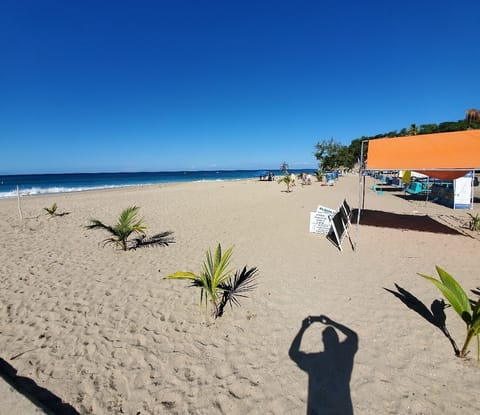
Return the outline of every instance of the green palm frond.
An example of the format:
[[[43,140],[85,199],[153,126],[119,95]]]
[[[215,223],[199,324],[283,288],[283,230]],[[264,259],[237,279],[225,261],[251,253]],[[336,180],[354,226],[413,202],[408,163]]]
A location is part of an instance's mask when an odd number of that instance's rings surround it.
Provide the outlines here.
[[[437,266],[436,268],[440,278],[440,281],[427,275],[417,274],[432,282],[442,293],[457,313],[467,324],[471,321],[472,313],[470,302],[464,290],[463,289],[454,278],[441,268]]]
[[[219,243],[213,255],[210,249],[206,252],[206,260],[202,265],[202,271],[200,275],[202,284],[202,289],[206,291],[205,300],[208,296],[216,308],[220,297],[220,293],[218,288],[230,275],[232,271],[229,267],[229,263],[232,255],[233,247],[228,248],[222,255],[222,249],[220,243]]]
[[[465,291],[457,281],[447,272],[438,266],[435,267],[440,278],[440,281],[430,276],[418,273],[420,276],[430,281],[440,290],[452,307],[465,323],[467,329],[466,338],[463,347],[458,353],[458,357],[465,357],[468,352],[468,347],[471,340],[474,336],[477,336],[477,342],[480,331],[480,298],[476,303],[469,300]],[[480,348],[477,354],[477,358],[480,362]]]
[[[230,274],[232,270],[228,268],[231,257],[233,251],[233,247],[228,248],[222,255],[222,249],[220,244],[218,244],[214,255],[213,256],[210,250],[207,251],[206,256],[206,263],[203,264],[203,271],[207,277],[216,283],[213,285],[218,285],[222,283]]]
[[[143,224],[143,219],[138,216],[139,207],[134,206],[124,209],[119,218],[117,223],[116,228],[124,232],[131,232],[129,233],[135,232],[143,234],[146,228]]]
[[[193,281],[191,282],[197,281],[199,280],[199,276],[191,272],[188,272],[180,271],[179,272],[175,272],[175,273],[164,277],[164,279],[187,279]]]

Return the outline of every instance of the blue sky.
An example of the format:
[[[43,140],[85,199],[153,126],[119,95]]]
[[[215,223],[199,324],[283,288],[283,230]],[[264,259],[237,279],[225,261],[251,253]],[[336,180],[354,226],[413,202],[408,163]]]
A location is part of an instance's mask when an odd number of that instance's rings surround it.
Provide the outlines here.
[[[480,2],[459,0],[454,1],[302,1],[213,1],[191,0],[125,1],[3,0],[0,4],[0,174],[24,173],[278,168],[284,160],[293,168],[315,167],[314,144],[330,137],[345,144],[363,135],[373,135],[409,126],[463,119],[466,108],[480,108],[480,60],[479,31]]]

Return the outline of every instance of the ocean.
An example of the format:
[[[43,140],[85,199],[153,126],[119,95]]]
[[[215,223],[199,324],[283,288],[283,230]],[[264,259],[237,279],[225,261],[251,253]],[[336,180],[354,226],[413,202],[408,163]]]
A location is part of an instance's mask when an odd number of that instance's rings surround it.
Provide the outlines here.
[[[109,173],[82,173],[19,175],[0,175],[0,198],[17,197],[17,185],[21,196],[75,192],[102,189],[156,184],[163,183],[186,182],[217,181],[251,179],[267,174],[269,170],[221,170],[217,171],[192,171],[158,172]],[[303,172],[311,173],[315,170],[308,169],[302,170],[293,169],[289,171],[296,174]],[[278,170],[271,170],[278,178],[282,173]]]

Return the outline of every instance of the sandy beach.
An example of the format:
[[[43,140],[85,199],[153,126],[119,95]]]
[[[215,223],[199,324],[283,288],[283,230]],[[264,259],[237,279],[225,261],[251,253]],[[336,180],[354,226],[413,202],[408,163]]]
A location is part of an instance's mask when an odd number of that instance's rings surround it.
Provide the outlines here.
[[[321,205],[336,210],[346,197],[352,209],[358,207],[358,176],[346,175],[333,186],[295,186],[289,194],[281,183],[252,180],[173,184],[22,198],[23,221],[19,217],[16,198],[0,200],[0,358],[23,376],[62,400],[71,413],[90,414],[306,414],[307,406],[321,414],[438,414],[479,413],[477,393],[480,368],[476,361],[476,341],[472,341],[468,360],[456,359],[450,342],[439,330],[385,289],[396,291],[395,283],[427,306],[442,296],[433,285],[415,274],[419,272],[436,276],[435,264],[449,271],[467,290],[480,286],[480,234],[465,229],[469,211],[452,209],[432,203],[405,199],[401,193],[385,191],[380,195],[369,189],[373,179],[367,178],[364,225],[350,228],[356,251],[345,241],[342,253],[322,235],[309,233],[309,213]],[[237,269],[246,265],[259,268],[258,285],[236,309],[226,308],[224,316],[216,320],[199,305],[200,291],[183,281],[166,280],[162,277],[180,270],[199,271],[207,249],[217,246],[234,247],[232,265]],[[92,217],[112,225],[124,207],[138,205],[150,233],[174,231],[174,245],[125,252],[101,243],[107,233],[84,228]],[[460,347],[463,343],[466,327],[450,307],[445,309],[447,328]],[[55,203],[70,214],[50,219],[41,209]],[[0,397],[0,414],[8,414],[11,402]],[[479,202],[473,212],[480,212]]]

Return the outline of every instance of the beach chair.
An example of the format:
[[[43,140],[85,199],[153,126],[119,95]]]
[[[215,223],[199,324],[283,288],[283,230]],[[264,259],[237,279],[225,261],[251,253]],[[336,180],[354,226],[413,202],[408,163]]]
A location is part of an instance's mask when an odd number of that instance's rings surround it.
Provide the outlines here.
[[[405,191],[410,194],[412,195],[416,195],[428,193],[429,191],[427,184],[427,183],[416,181],[412,181],[409,185]]]

